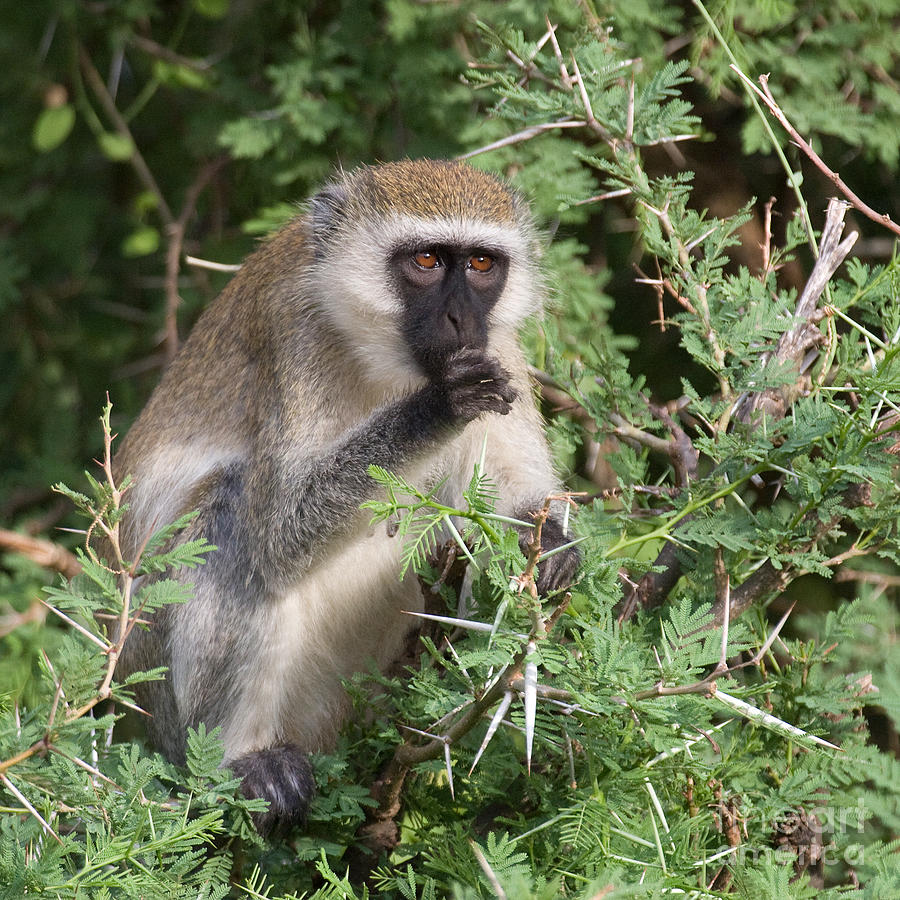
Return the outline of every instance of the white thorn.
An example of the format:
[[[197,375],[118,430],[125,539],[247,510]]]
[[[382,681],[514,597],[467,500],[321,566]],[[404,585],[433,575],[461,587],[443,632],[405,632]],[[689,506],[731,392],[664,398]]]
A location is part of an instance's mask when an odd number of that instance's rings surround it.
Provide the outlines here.
[[[509,709],[513,698],[512,692],[506,691],[495,712],[488,727],[487,731],[480,747],[469,771],[470,776],[474,769],[505,716]]]
[[[526,750],[527,769],[530,776],[533,743],[535,728],[536,702],[537,696],[537,664],[532,659],[526,662],[524,673],[524,699]],[[527,649],[528,657],[532,657],[536,650],[535,641],[529,641]]]
[[[445,739],[444,744],[445,761],[447,770],[450,791],[452,799],[455,799],[454,785],[450,752],[450,741]]]

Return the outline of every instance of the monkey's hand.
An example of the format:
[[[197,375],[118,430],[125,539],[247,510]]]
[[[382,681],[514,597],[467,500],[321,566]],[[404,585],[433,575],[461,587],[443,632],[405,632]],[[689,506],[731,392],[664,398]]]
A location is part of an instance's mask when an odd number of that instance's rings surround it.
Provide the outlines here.
[[[538,576],[535,584],[539,593],[543,595],[566,588],[570,584],[581,561],[581,555],[577,547],[570,547],[548,557],[545,554],[570,542],[572,538],[563,534],[562,526],[553,518],[548,518],[544,523],[541,530],[542,553],[538,560]],[[532,532],[528,532],[520,537],[520,545],[527,555],[527,544],[532,540]]]
[[[438,393],[443,413],[452,425],[466,424],[486,412],[494,412],[504,415],[508,414],[517,394],[509,383],[509,373],[501,367],[499,361],[484,354],[481,350],[474,348],[463,348],[450,355],[442,372],[432,384],[432,389]]]

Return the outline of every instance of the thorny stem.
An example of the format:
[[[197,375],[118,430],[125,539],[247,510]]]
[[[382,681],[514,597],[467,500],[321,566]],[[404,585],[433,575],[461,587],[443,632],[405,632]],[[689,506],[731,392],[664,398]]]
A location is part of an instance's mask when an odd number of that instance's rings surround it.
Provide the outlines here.
[[[549,515],[552,501],[572,502],[572,493],[547,496],[542,507],[535,515],[532,536],[527,546],[528,558],[525,570],[518,580],[520,593],[527,589],[533,601],[532,615],[533,621],[532,630],[524,645],[513,657],[507,667],[508,675],[497,677],[482,695],[463,708],[457,718],[443,732],[425,745],[416,745],[409,738],[397,747],[392,758],[372,789],[379,804],[372,817],[375,823],[390,821],[398,812],[400,796],[406,775],[415,764],[439,757],[444,753],[445,746],[458,741],[474,727],[486,712],[508,691],[515,680],[529,652],[529,644],[538,639],[545,638],[555,626],[569,603],[570,595],[566,594],[547,619],[542,616],[533,573],[541,555],[541,528]],[[441,506],[424,497],[430,505]],[[458,511],[449,512],[454,516]]]
[[[102,417],[104,436],[104,452],[101,464],[109,491],[110,503],[93,508],[93,520],[86,532],[87,554],[94,562],[99,561],[90,544],[91,536],[98,530],[102,531],[112,551],[115,567],[112,571],[121,578],[122,607],[118,619],[118,636],[106,649],[107,665],[103,680],[98,687],[94,697],[77,709],[66,711],[65,724],[82,717],[111,696],[113,679],[121,650],[134,622],[131,618],[131,601],[137,561],[127,566],[121,552],[119,522],[116,516],[110,526],[106,520],[110,512],[117,513],[120,509],[128,486],[120,488],[114,476],[112,466],[112,442],[114,437],[111,432],[110,421],[111,405],[107,397],[107,404]],[[44,736],[30,747],[11,757],[0,762],[0,776],[13,767],[36,755],[48,752],[57,752],[54,744],[56,711],[59,700],[63,699],[62,679],[58,679],[56,695],[48,720]]]
[[[792,168],[768,120],[753,93],[748,91],[749,98],[762,124],[772,146],[788,177],[788,182],[793,191],[802,215],[807,238],[814,255],[818,257],[818,248],[807,205],[796,179]],[[710,28],[715,38],[726,54],[733,65],[737,66],[737,59],[701,0],[693,0],[694,4],[698,9]]]
[[[768,86],[768,75],[759,75],[760,89],[733,63],[731,67],[746,85],[761,98],[772,114],[786,130],[793,140],[813,163],[862,214],[900,236],[900,225],[894,222],[887,213],[879,213],[864,203],[841,178],[838,173],[831,170],[805,139],[794,128],[775,100]]]

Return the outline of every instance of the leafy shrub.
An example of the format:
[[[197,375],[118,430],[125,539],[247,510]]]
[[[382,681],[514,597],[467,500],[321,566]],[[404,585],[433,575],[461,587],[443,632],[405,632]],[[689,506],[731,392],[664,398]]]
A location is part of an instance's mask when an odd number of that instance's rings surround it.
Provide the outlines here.
[[[9,699],[0,722],[0,881],[7,896],[93,896],[538,897],[573,896],[887,897],[898,893],[899,772],[889,745],[900,715],[900,673],[896,661],[898,342],[898,263],[849,260],[840,204],[825,217],[820,189],[802,182],[800,161],[752,111],[742,120],[745,148],[771,150],[782,167],[778,205],[749,202],[721,216],[701,211],[689,174],[666,163],[712,126],[689,105],[698,79],[742,91],[722,61],[730,51],[747,74],[764,66],[791,119],[823,150],[860,142],[873,181],[897,167],[882,126],[896,101],[892,48],[878,10],[855,29],[849,4],[807,22],[805,8],[752,4],[736,22],[725,9],[716,28],[699,3],[679,59],[663,60],[683,20],[670,4],[617,4],[614,32],[590,13],[561,12],[554,32],[525,4],[508,5],[521,30],[499,27],[490,6],[392,3],[384,15],[350,5],[333,14],[276,3],[270,18],[241,18],[238,8],[206,0],[185,5],[166,55],[142,42],[147,5],[126,5],[100,28],[75,5],[61,7],[58,20],[77,50],[103,42],[146,49],[126,118],[133,145],[93,131],[102,96],[81,57],[77,120],[64,113],[33,120],[43,176],[60,179],[64,155],[85,167],[88,143],[134,164],[134,147],[144,148],[160,189],[153,201],[122,205],[108,226],[130,253],[165,241],[159,207],[224,146],[256,177],[233,187],[236,208],[260,225],[284,214],[274,201],[321,178],[333,145],[349,147],[347,158],[403,153],[390,124],[398,118],[417,134],[407,149],[441,153],[502,143],[472,160],[516,176],[554,240],[545,253],[553,312],[527,332],[555,447],[574,488],[589,491],[575,522],[586,562],[571,594],[539,600],[530,591],[537,550],[528,560],[490,511],[490,472],[475,472],[464,510],[442,509],[392,472],[372,473],[388,489],[372,514],[398,517],[413,567],[436,584],[443,624],[423,631],[420,656],[403,679],[362,675],[348,688],[363,711],[334,752],[315,759],[319,791],[306,832],[271,848],[258,841],[214,735],[194,734],[183,770],[129,741],[105,703],[129,704],[128,686],[115,680],[115,643],[93,617],[98,612],[129,622],[147,604],[183,601],[162,582],[153,595],[131,597],[136,565],[154,566],[154,544],[140,561],[113,560],[111,572],[82,550],[83,575],[50,591],[50,604],[75,622],[66,632],[24,624],[4,639],[20,674],[37,665],[25,702]],[[45,245],[13,239],[3,280],[12,309],[25,322],[41,291],[20,284],[59,285],[63,270],[89,282],[90,267],[72,268],[109,208],[97,199],[80,218],[56,268]],[[38,409],[11,457],[43,471],[58,454],[72,467],[83,397],[62,394],[57,419]],[[42,367],[47,391],[100,342],[82,345],[57,328],[39,364],[34,329],[12,356],[16,378]],[[455,585],[442,582],[432,557],[449,514],[466,524],[472,591],[461,623]],[[596,271],[600,257],[635,267],[643,294],[623,294],[659,320],[664,336],[615,334],[621,284]],[[94,497],[68,492],[97,529],[115,529],[123,486],[93,483]],[[115,271],[135,278],[147,262],[105,259],[83,328],[94,334]],[[18,563],[2,588],[21,612],[42,575]],[[129,356],[149,332],[145,321],[108,339],[100,363]],[[487,50],[468,67],[469,89],[446,78],[465,71],[451,36],[486,40]],[[82,201],[23,193],[16,221]],[[178,148],[145,138],[164,111],[185,127]],[[831,97],[849,76],[860,81],[848,104],[815,110],[814,83]],[[385,86],[418,61],[422,92],[399,97]],[[213,64],[211,36],[232,36],[238,50]],[[201,565],[204,547],[182,547],[166,564]],[[495,99],[490,120],[466,116],[472,96]],[[189,314],[209,289],[201,283],[182,292]],[[199,216],[215,219],[215,203],[194,198]],[[112,166],[95,160],[86,171],[110,179]],[[810,65],[796,65],[783,50],[790,43]],[[196,15],[210,16],[207,30],[187,26]],[[760,223],[761,250],[745,236]],[[143,315],[162,326],[161,305]],[[195,184],[216,182],[215,164]],[[229,234],[206,248],[236,246]],[[634,228],[626,247],[615,232]]]

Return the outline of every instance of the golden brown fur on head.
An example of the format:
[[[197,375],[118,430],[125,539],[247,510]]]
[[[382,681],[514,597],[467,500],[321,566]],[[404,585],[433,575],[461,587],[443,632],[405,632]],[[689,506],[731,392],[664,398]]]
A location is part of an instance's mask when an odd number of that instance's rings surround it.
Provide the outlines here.
[[[408,215],[425,218],[437,215],[449,218],[454,217],[513,225],[519,217],[519,207],[523,206],[511,189],[496,177],[464,164],[452,161],[406,160],[363,168],[354,173],[348,186],[352,195],[381,215]]]

